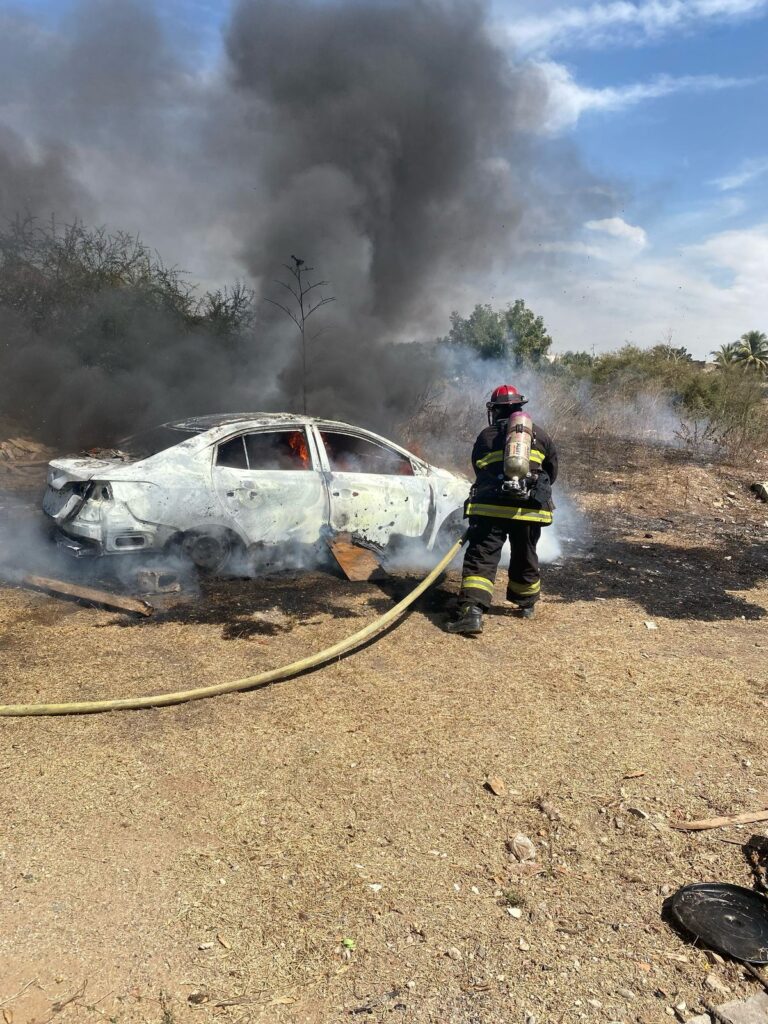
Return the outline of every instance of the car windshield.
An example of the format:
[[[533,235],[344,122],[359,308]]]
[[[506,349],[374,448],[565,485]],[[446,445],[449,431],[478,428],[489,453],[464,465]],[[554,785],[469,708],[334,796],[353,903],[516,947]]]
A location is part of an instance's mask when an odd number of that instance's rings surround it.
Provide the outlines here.
[[[135,459],[143,459],[155,455],[197,435],[201,432],[168,425],[162,425],[124,438],[118,442],[117,447],[119,451],[126,454]]]

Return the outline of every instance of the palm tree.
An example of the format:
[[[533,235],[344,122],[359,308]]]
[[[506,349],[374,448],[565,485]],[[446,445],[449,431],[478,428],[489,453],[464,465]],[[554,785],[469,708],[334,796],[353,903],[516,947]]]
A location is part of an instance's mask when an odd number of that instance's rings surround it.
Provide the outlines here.
[[[714,362],[720,366],[725,366],[733,364],[737,361],[737,353],[738,343],[734,342],[726,344],[722,344],[719,349],[710,354],[714,357]]]
[[[754,330],[744,333],[736,344],[735,360],[746,368],[753,368],[764,375],[768,375],[768,338],[764,332]]]

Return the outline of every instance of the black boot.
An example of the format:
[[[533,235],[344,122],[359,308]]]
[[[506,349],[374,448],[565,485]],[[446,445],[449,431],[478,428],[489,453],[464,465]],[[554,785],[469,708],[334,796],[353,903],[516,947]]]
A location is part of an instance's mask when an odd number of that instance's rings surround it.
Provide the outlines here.
[[[459,617],[455,620],[446,624],[445,628],[449,633],[470,634],[480,634],[483,630],[483,612],[481,608],[475,605],[469,604],[463,604],[459,610]]]
[[[535,604],[530,606],[521,608],[520,611],[521,617],[525,619],[532,619],[535,615]]]

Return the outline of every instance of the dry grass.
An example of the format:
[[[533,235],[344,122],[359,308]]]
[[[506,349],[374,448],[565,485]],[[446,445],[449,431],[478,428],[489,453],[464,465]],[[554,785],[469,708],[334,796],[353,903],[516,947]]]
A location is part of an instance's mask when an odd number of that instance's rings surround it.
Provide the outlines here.
[[[665,892],[689,881],[719,879],[750,884],[741,848],[719,840],[749,835],[747,830],[690,835],[669,829],[669,818],[751,809],[767,798],[768,774],[765,739],[768,584],[768,508],[747,495],[748,479],[640,448],[602,454],[599,472],[570,459],[569,481],[594,529],[575,555],[545,573],[546,601],[534,623],[520,622],[499,606],[480,641],[449,636],[438,628],[456,580],[433,593],[400,627],[353,657],[284,685],[165,710],[69,719],[3,720],[0,762],[5,822],[0,865],[3,899],[0,996],[15,1024],[49,1021],[202,1022],[324,1022],[354,1020],[490,1024],[497,1021],[659,1021],[675,1001],[696,1005],[710,966],[704,953],[683,942],[659,917]],[[5,701],[151,693],[254,673],[327,645],[382,611],[409,581],[352,585],[322,574],[208,586],[194,603],[141,622],[10,587],[0,590],[0,654]],[[270,635],[231,628],[255,610],[276,605],[293,618],[292,631]],[[540,873],[523,873],[505,844],[518,831],[536,843]],[[736,964],[715,971],[736,994],[754,990]],[[507,795],[496,797],[483,786],[490,774],[504,779]]]

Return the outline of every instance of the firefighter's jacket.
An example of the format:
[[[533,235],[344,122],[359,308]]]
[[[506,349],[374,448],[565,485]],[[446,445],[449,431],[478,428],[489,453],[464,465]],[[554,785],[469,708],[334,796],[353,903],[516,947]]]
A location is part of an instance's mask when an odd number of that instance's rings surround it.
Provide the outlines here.
[[[484,429],[477,438],[472,453],[472,464],[477,476],[464,512],[469,516],[484,516],[549,525],[552,521],[554,505],[551,498],[551,485],[556,481],[558,470],[558,457],[554,442],[543,429],[534,423],[530,462],[532,474],[537,478],[528,499],[522,499],[513,493],[502,492],[501,485],[504,479],[503,464],[507,425],[507,421],[503,420]]]

